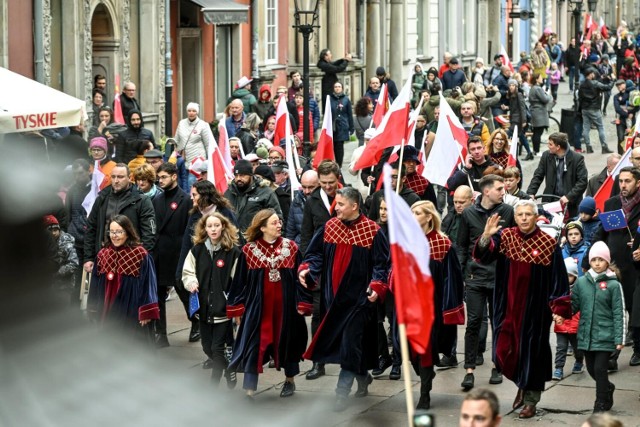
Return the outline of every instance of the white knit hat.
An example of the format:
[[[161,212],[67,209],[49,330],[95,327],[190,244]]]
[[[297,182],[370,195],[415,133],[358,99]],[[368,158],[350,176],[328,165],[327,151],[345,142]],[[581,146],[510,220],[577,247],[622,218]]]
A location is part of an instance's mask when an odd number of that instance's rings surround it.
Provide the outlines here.
[[[198,113],[199,115],[199,104],[198,104],[194,102],[190,102],[189,104],[188,102],[186,109],[187,111],[191,109],[195,110],[197,114]]]

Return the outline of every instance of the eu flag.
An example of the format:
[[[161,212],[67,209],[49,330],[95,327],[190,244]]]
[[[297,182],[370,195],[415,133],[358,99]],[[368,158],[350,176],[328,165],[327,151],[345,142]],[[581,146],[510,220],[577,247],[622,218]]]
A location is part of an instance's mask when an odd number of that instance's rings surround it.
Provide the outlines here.
[[[195,292],[190,294],[189,301],[189,316],[191,317],[199,310],[200,306],[199,301],[198,292]]]
[[[610,231],[620,229],[627,227],[627,222],[622,209],[617,210],[609,212],[603,212],[599,214],[603,229],[606,231]]]

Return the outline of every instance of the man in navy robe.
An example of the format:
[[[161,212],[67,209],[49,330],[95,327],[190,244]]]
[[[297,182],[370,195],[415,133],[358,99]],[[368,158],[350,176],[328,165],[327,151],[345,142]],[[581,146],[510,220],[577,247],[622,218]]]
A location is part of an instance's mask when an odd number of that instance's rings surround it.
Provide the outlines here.
[[[326,314],[303,358],[319,363],[331,363],[340,364],[341,369],[336,390],[335,411],[343,411],[347,406],[347,399],[355,378],[359,387],[354,397],[365,397],[368,393],[368,385],[373,381],[367,370],[377,367],[377,321],[375,304],[378,299],[383,299],[388,288],[387,282],[390,260],[388,240],[378,225],[360,213],[360,193],[352,187],[346,187],[338,190],[335,199],[336,217],[332,218],[316,231],[307,249],[304,260],[299,269],[299,278],[302,285],[311,289],[320,285],[321,306],[326,307]]]

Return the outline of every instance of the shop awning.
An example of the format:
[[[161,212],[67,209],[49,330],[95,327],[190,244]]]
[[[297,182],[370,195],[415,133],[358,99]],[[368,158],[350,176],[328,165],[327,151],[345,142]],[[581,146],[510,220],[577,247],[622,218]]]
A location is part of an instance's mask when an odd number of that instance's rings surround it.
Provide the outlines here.
[[[206,24],[223,25],[227,25],[247,23],[248,19],[249,6],[238,3],[232,0],[192,0],[192,2],[202,7],[201,11],[203,12],[204,17]]]
[[[85,102],[59,91],[4,68],[0,67],[0,118],[0,133],[9,133],[30,131],[51,128],[78,126],[87,116]]]

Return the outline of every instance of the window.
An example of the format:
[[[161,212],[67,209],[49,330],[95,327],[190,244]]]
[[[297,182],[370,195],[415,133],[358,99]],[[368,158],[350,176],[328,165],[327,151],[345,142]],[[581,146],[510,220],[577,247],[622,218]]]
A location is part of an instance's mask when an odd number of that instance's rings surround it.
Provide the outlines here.
[[[418,0],[417,5],[416,23],[417,31],[417,55],[420,57],[424,56],[425,50],[426,41],[425,36],[425,22],[428,18],[425,12],[424,7],[424,0]]]
[[[278,40],[277,27],[277,0],[266,0],[266,41],[265,46],[266,50],[265,53],[266,55],[265,60],[269,63],[277,63],[277,44]]]

